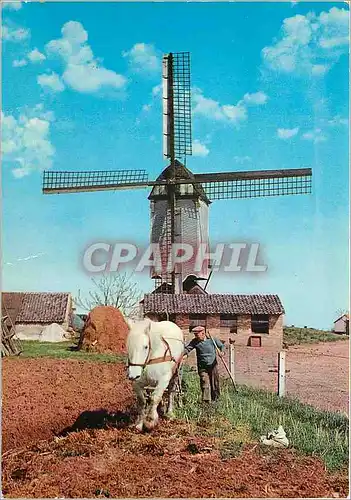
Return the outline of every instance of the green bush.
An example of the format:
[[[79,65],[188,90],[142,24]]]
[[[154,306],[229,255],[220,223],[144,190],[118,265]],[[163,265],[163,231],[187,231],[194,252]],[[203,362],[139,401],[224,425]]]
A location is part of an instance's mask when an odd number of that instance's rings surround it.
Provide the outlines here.
[[[283,334],[283,339],[284,343],[288,346],[296,345],[306,343],[330,342],[344,340],[350,338],[346,335],[342,335],[333,333],[329,331],[320,330],[312,328],[299,328],[290,326],[292,327],[284,327]]]

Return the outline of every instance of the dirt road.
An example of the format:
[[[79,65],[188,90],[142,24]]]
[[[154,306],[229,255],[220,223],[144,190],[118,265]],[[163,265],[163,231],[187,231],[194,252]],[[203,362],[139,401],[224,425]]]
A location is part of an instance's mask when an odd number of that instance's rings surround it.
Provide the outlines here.
[[[296,397],[303,402],[324,410],[348,412],[349,398],[349,340],[334,342],[304,345],[290,347],[286,352],[286,385],[287,395]],[[277,367],[277,354],[258,348],[244,348],[235,347],[235,366],[236,380],[238,384],[244,384],[260,388],[265,388],[273,391],[277,391],[277,374],[269,371]],[[225,375],[225,371],[222,366],[221,373]]]

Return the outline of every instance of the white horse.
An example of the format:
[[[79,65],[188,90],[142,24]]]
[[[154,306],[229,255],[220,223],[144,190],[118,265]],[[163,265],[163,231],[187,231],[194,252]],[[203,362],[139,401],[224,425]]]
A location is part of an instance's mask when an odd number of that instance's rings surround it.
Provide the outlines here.
[[[173,412],[175,375],[181,361],[184,348],[183,332],[177,325],[169,321],[154,322],[146,317],[144,320],[133,322],[128,320],[129,332],[127,340],[128,364],[128,378],[134,382],[133,387],[137,397],[138,407],[137,429],[141,431],[145,427],[148,431],[155,427],[159,418],[157,408],[166,389],[169,389],[169,402],[166,416],[171,416]],[[145,396],[145,387],[149,387],[153,389],[149,404]]]

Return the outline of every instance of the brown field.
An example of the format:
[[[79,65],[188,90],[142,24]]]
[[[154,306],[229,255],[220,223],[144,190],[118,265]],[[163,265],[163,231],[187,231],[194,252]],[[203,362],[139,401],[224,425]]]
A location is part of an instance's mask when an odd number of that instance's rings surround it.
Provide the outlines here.
[[[249,497],[336,497],[345,495],[345,482],[327,473],[324,465],[319,459],[299,456],[292,450],[275,451],[262,449],[255,444],[247,445],[238,456],[224,460],[220,455],[215,438],[194,436],[190,427],[183,423],[162,421],[158,429],[151,434],[138,434],[128,425],[132,422],[134,399],[130,384],[126,379],[123,365],[94,363],[71,360],[37,359],[4,359],[3,364],[3,413],[2,417],[3,475],[3,492],[6,497],[35,497],[39,498],[64,497]],[[303,372],[301,357],[295,363],[302,377],[310,376],[306,364]],[[330,396],[328,402],[332,405],[347,399]],[[300,389],[300,396],[310,401],[319,397],[306,394]],[[291,348],[289,352],[291,367],[295,350]],[[331,362],[339,366],[340,358],[333,357]],[[329,375],[320,380],[332,383]],[[328,347],[335,354],[336,344]],[[305,356],[312,354],[309,347]],[[254,373],[251,366],[250,377]]]

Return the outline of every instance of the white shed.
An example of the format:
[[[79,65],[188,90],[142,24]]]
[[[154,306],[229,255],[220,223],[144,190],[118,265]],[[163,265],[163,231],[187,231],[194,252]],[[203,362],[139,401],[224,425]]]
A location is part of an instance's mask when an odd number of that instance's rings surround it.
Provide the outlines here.
[[[349,314],[344,314],[336,320],[334,322],[334,333],[341,334],[349,334]]]
[[[72,299],[70,293],[32,292],[8,292],[1,294],[2,301],[1,302],[2,316],[8,316],[15,327],[17,337],[21,340],[27,340],[56,341],[65,340],[64,335],[70,325],[72,310]],[[55,328],[55,335],[53,335],[53,327],[48,328],[51,324],[56,324]]]

